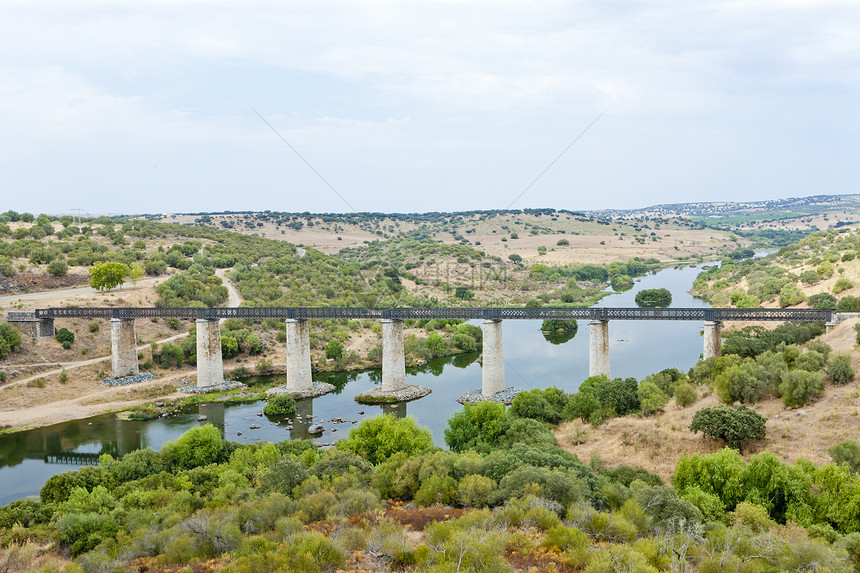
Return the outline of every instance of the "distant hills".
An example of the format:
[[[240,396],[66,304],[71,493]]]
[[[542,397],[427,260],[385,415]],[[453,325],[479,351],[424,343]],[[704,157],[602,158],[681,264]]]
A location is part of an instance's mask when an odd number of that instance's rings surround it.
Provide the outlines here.
[[[819,195],[807,197],[745,202],[703,202],[664,204],[638,209],[593,210],[589,214],[602,217],[631,217],[638,216],[661,217],[671,217],[678,216],[696,219],[703,218],[716,219],[737,216],[768,216],[779,215],[783,218],[839,212],[860,213],[860,193],[850,195]]]

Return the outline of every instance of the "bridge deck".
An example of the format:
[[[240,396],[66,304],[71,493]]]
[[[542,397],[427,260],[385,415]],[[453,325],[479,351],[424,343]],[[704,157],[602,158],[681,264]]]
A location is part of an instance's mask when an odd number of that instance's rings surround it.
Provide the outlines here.
[[[146,318],[214,319],[231,318],[254,319],[448,319],[538,320],[549,319],[604,320],[676,320],[699,321],[796,321],[800,322],[831,321],[835,311],[827,309],[791,309],[681,308],[582,308],[560,307],[464,307],[458,308],[414,307],[406,308],[270,307],[152,308],[96,307],[92,308],[59,308],[37,309],[31,316],[40,319],[73,318],[119,318],[123,319]]]

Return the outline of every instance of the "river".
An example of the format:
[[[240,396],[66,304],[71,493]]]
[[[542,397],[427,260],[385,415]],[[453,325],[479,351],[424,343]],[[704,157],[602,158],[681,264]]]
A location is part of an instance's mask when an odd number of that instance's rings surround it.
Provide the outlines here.
[[[291,431],[284,424],[261,416],[263,402],[241,404],[210,403],[191,406],[176,416],[143,422],[121,420],[112,414],[35,429],[0,437],[0,506],[29,495],[35,495],[50,476],[88,463],[96,464],[98,454],[109,453],[117,457],[136,449],[150,447],[156,450],[194,425],[211,423],[220,428],[228,439],[244,443],[260,440],[275,441],[312,437],[306,433],[309,424],[295,424]],[[448,418],[462,407],[456,401],[456,397],[481,386],[481,367],[475,353],[433,360],[421,368],[408,369],[408,382],[432,387],[432,394],[413,402],[391,406],[369,406],[356,403],[353,397],[379,384],[379,370],[348,373],[320,374],[314,378],[334,384],[338,390],[333,394],[297,402],[297,409],[302,415],[313,414],[324,421],[326,432],[314,440],[320,443],[331,443],[347,435],[352,423],[381,412],[414,416],[418,423],[430,429],[436,444],[444,447],[444,430]],[[505,372],[507,385],[525,389],[554,385],[568,392],[575,391],[588,372],[588,321],[580,321],[577,336],[562,344],[550,344],[540,332],[540,321],[504,321]],[[702,351],[701,323],[681,321],[611,321],[610,326],[611,373],[613,377],[642,377],[665,368],[676,367],[685,371],[695,364]],[[701,267],[664,270],[639,278],[631,290],[603,298],[599,306],[635,307],[634,297],[639,290],[651,288],[668,288],[672,293],[672,307],[701,307],[708,304],[686,293]],[[334,417],[346,418],[347,424],[334,424],[327,421]],[[251,386],[265,380],[253,378],[246,381]],[[197,422],[198,414],[206,414],[207,422]],[[260,429],[249,429],[254,424],[260,425]]]

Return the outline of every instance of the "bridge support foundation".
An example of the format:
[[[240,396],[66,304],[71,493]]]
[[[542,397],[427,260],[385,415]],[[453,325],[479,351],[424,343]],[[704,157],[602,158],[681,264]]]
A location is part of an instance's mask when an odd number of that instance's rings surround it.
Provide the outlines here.
[[[111,318],[111,353],[112,375],[115,378],[139,374],[139,367],[137,355],[134,319]]]
[[[221,350],[221,338],[219,320],[197,319],[196,326],[197,338],[196,342],[197,352],[197,388],[201,389],[224,384],[223,362]]]
[[[592,320],[589,322],[590,328],[589,367],[589,376],[605,375],[608,379],[610,376],[609,332],[609,321],[601,320]]]
[[[309,321],[304,319],[286,319],[286,374],[287,380],[286,391],[290,393],[306,391],[312,388],[312,377],[309,334]]]
[[[38,324],[38,337],[42,339],[53,338],[56,333],[54,323],[54,319],[50,318],[45,319],[39,319]]]
[[[395,401],[407,401],[422,397],[430,393],[430,388],[418,385],[407,385],[406,381],[403,330],[403,320],[391,319],[381,319],[382,335],[382,383],[380,387],[356,396],[357,401],[365,403],[389,403]]]
[[[483,320],[483,351],[482,374],[482,396],[486,398],[504,391],[506,387],[505,378],[503,345],[502,320]]]
[[[381,323],[382,327],[382,382],[381,391],[386,392],[393,392],[403,388],[406,384],[403,332],[403,325],[401,320],[382,319]]]
[[[718,321],[705,321],[703,334],[704,340],[703,359],[707,359],[713,357],[717,357],[721,356],[721,329],[722,323]]]

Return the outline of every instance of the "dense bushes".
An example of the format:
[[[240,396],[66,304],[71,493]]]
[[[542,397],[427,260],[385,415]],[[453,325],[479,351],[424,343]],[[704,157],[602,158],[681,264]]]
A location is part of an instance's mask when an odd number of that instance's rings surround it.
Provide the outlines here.
[[[831,348],[818,340],[807,343],[806,353],[798,346],[781,344],[774,350],[766,350],[753,358],[730,354],[701,361],[689,371],[690,378],[700,384],[713,384],[721,400],[728,404],[736,402],[753,403],[768,395],[782,398],[786,406],[801,406],[818,398],[823,391],[823,376],[826,371],[835,384],[844,384],[855,376],[848,357],[837,355],[827,361]]]
[[[790,467],[766,452],[745,461],[734,449],[681,459],[672,480],[673,489],[642,469],[623,466],[595,472],[550,442],[517,443],[521,435],[508,440],[517,423],[544,425],[534,420],[511,417],[501,405],[485,404],[468,408],[467,422],[484,429],[476,443],[498,443],[486,454],[479,447],[448,452],[425,446],[414,424],[395,425],[391,417],[370,418],[352,430],[350,439],[325,452],[304,441],[241,445],[225,443],[213,426],[194,428],[159,452],[144,449],[117,460],[103,455],[99,465],[52,477],[42,491],[42,502],[20,501],[0,509],[2,534],[54,542],[70,555],[80,555],[82,565],[125,569],[133,559],[144,557],[163,568],[216,558],[225,570],[307,572],[354,568],[363,552],[388,555],[392,566],[434,571],[463,570],[509,570],[508,554],[527,560],[543,554],[582,571],[613,571],[626,562],[645,572],[649,563],[659,563],[662,569],[727,570],[713,565],[712,560],[722,563],[775,564],[788,570],[815,569],[809,564],[827,561],[834,570],[846,570],[842,548],[858,553],[860,521],[854,509],[860,501],[860,478],[843,466],[816,466],[802,461]],[[410,543],[402,526],[378,513],[381,499],[396,499],[422,506],[438,503],[448,506],[485,508],[425,527],[425,544]],[[354,452],[355,442],[386,445],[364,448],[378,459],[376,465]],[[788,520],[808,528],[808,533],[792,524],[774,535],[770,533]],[[410,438],[395,444],[389,437],[399,429]],[[760,543],[769,547],[767,558],[757,557]],[[330,520],[307,531],[304,525],[317,520]],[[451,429],[464,420],[455,416],[448,422]],[[372,519],[341,518],[374,514]],[[551,551],[536,553],[538,544]],[[812,543],[816,551],[803,557]]]

